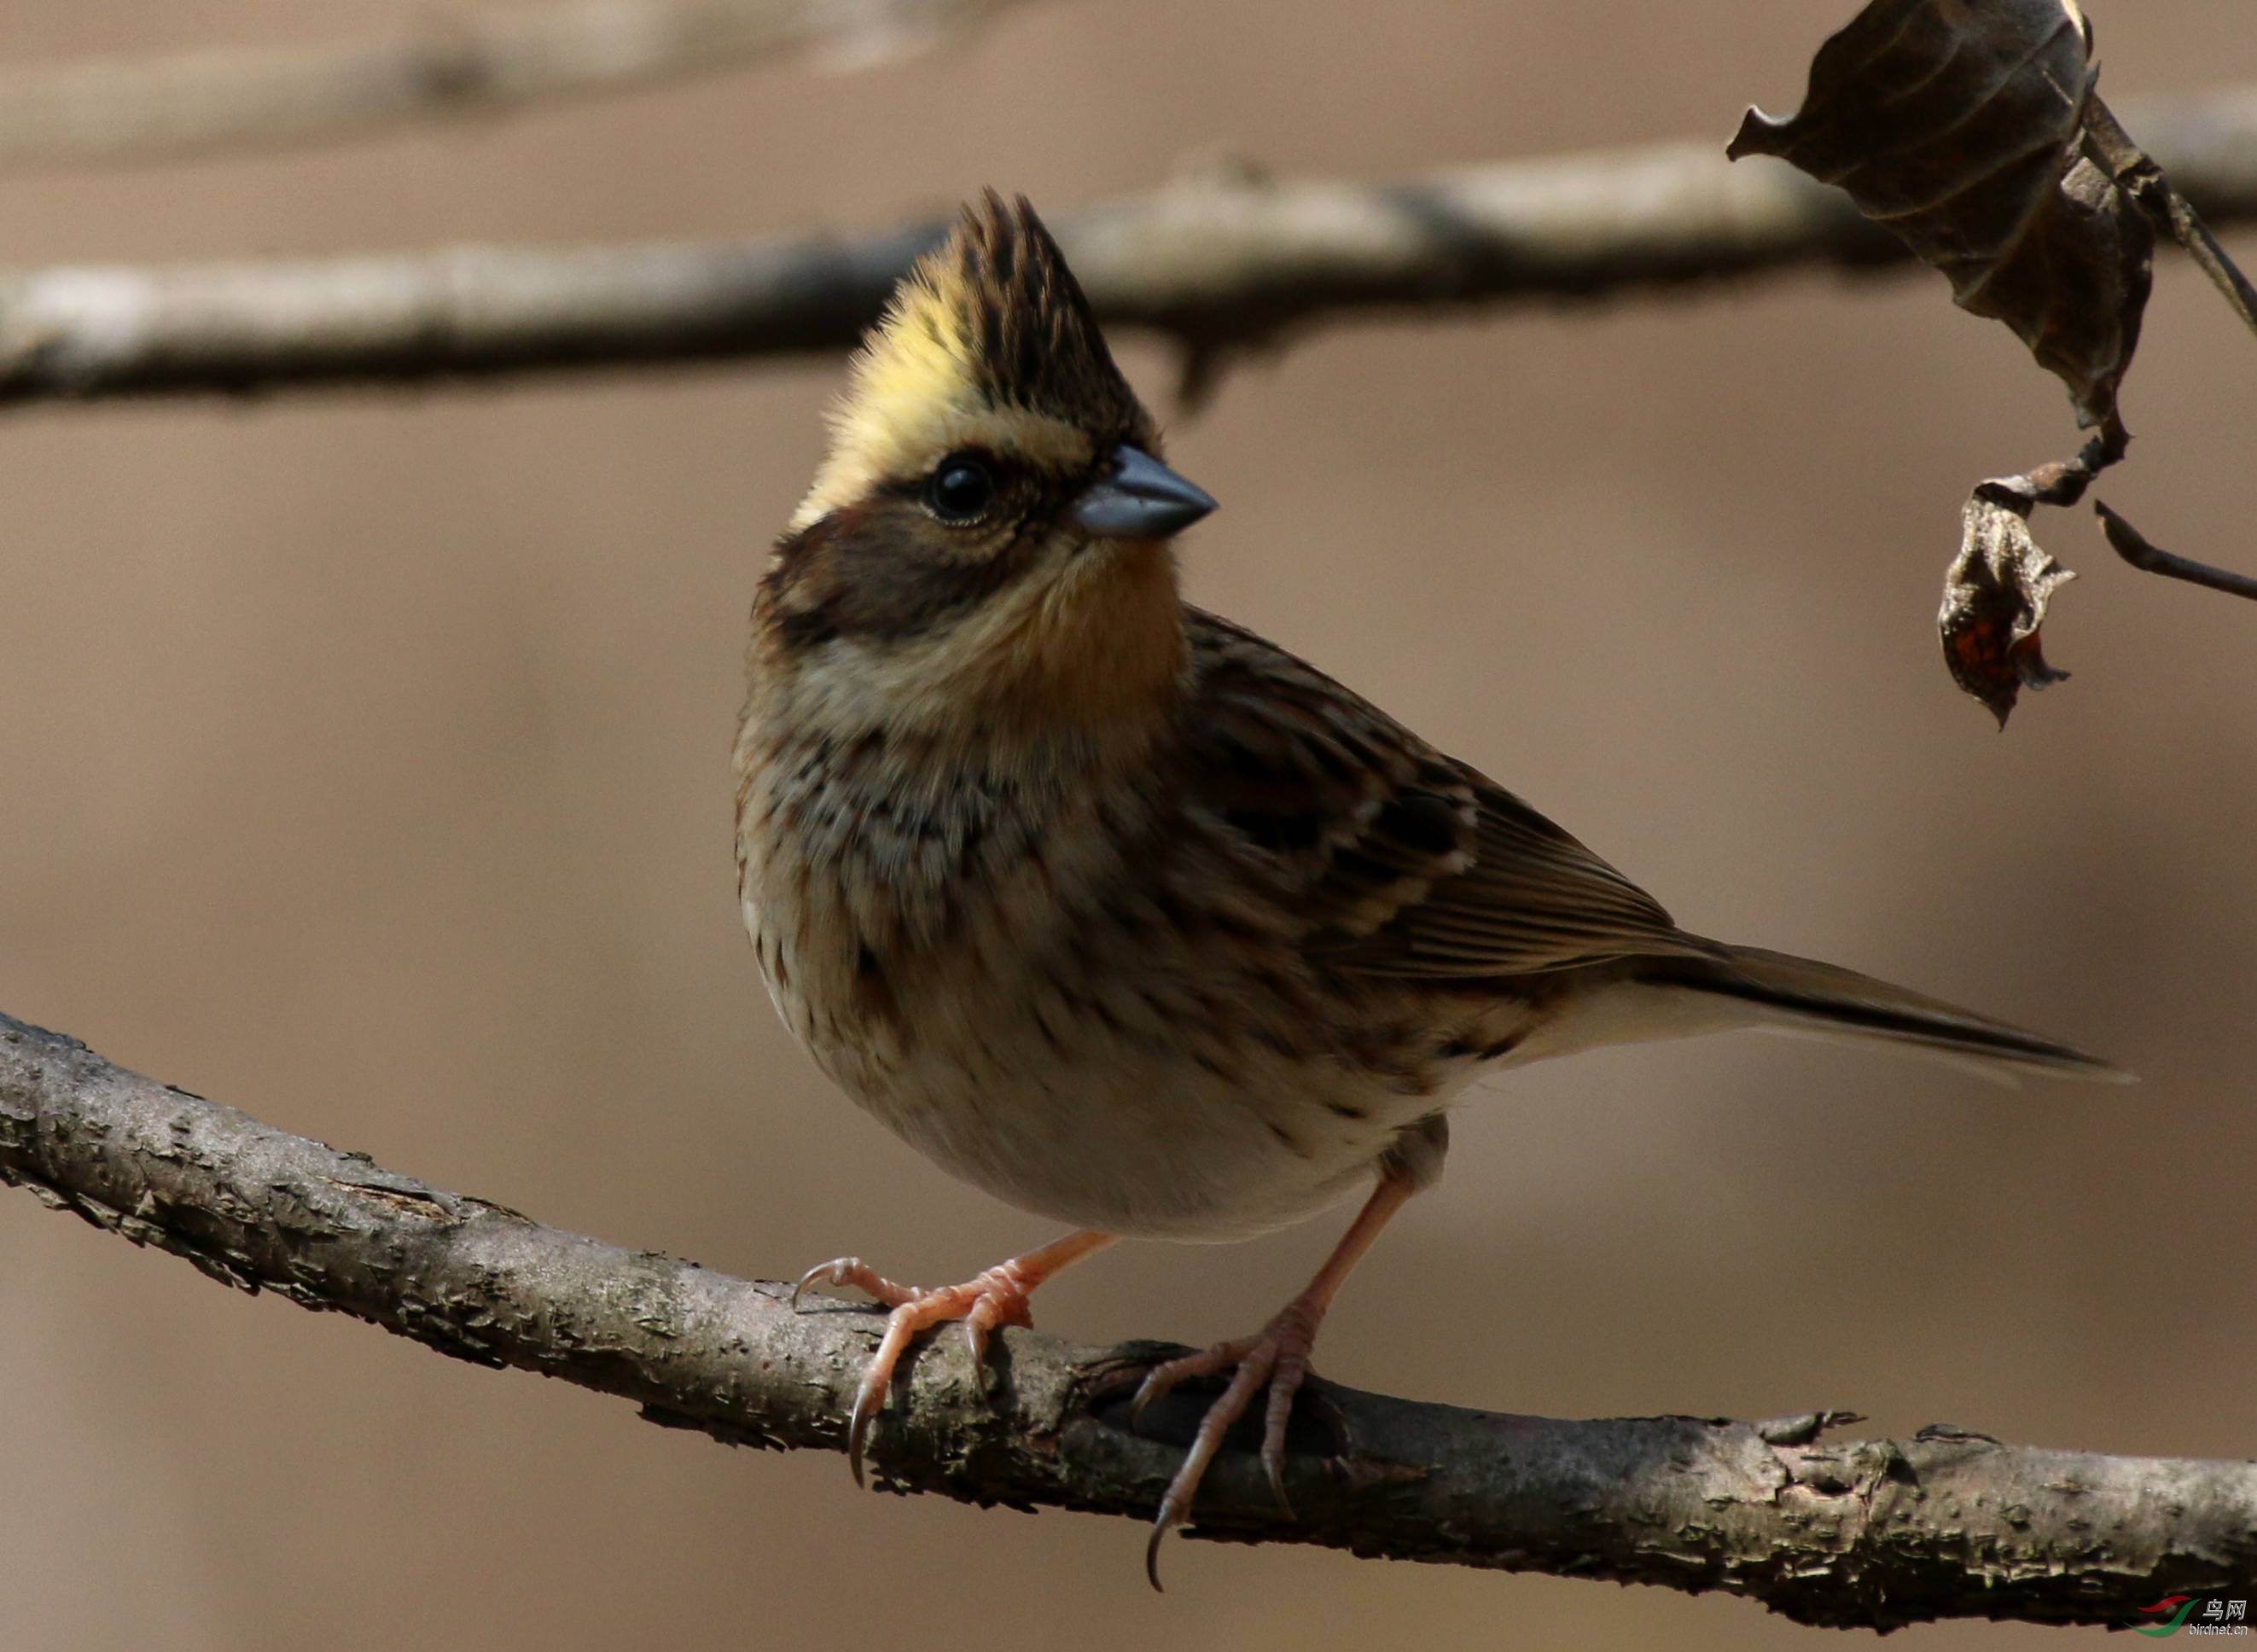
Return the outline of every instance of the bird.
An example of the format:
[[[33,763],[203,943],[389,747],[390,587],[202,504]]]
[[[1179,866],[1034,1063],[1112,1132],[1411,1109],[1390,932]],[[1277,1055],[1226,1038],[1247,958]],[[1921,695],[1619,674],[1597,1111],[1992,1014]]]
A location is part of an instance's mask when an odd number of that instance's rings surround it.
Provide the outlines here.
[[[1836,966],[1687,932],[1650,894],[1519,798],[1287,650],[1183,599],[1177,543],[1217,502],[1166,464],[1159,427],[1118,368],[1082,288],[1031,205],[986,191],[903,280],[853,362],[815,479],[761,570],[752,606],[745,704],[733,755],[742,913],[773,1004],[821,1071],[867,1113],[955,1177],[1071,1231],[953,1287],[902,1286],[850,1255],[810,1268],[796,1287],[852,1286],[888,1310],[847,1422],[854,1478],[900,1360],[921,1332],[960,1323],[976,1364],[999,1327],[1028,1325],[1034,1288],[1116,1240],[1244,1241],[1364,1195],[1358,1213],[1312,1281],[1257,1332],[1150,1365],[1135,1408],[1192,1378],[1224,1379],[1158,1507],[1145,1551],[1149,1575],[1235,1422],[1262,1403],[1261,1461],[1282,1501],[1286,1427],[1321,1322],[1348,1274],[1405,1202],[1440,1174],[1452,1106],[1482,1076],[1599,1046],[1759,1027],[1905,1046],[1992,1072],[2119,1080],[2118,1070],[2066,1045]]]

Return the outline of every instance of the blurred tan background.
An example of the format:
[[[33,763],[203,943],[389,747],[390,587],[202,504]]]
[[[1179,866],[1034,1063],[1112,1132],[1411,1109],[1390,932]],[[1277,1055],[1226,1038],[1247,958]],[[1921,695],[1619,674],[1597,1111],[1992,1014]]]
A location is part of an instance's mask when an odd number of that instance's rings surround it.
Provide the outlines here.
[[[2141,1089],[2005,1092],[1917,1063],[1751,1037],[1613,1053],[1523,1074],[1463,1114],[1448,1174],[1365,1266],[1327,1333],[1320,1368],[1360,1386],[1553,1414],[1862,1408],[1891,1430],[1943,1420],[2024,1440],[2134,1452],[2241,1456],[2257,1449],[2256,612],[2117,565],[2080,513],[2041,519],[2047,542],[2086,576],[2061,596],[2048,643],[2076,681],[2027,703],[2006,737],[1947,684],[1929,624],[1968,485],[2073,447],[2066,399],[2001,328],[1958,315],[1925,275],[1859,287],[1808,279],[1700,298],[1331,330],[1235,374],[1171,451],[1227,504],[1186,558],[1195,595],[1306,653],[1560,818],[1704,931],[1840,959],[2077,1039],[2145,1073]],[[825,1089],[771,1018],[734,908],[726,771],[742,615],[760,559],[815,462],[830,364],[391,394],[11,412],[0,422],[0,1004],[145,1071],[555,1223],[768,1276],[851,1249],[910,1278],[959,1279],[1045,1230],[944,1179]],[[735,1454],[568,1387],[461,1366],[362,1326],[233,1294],[7,1193],[0,1210],[0,1645],[58,1648],[534,1647],[1786,1646],[1815,1637],[1737,1601],[1180,1542],[1152,1597],[1128,1524],[857,1494],[837,1457]],[[0,262],[201,257],[888,224],[993,181],[1060,209],[1143,186],[1226,148],[1290,173],[1347,174],[1732,130],[1745,101],[1792,107],[1811,47],[1850,6],[1518,0],[1496,4],[1065,0],[1018,11],[943,55],[844,79],[782,66],[518,118],[195,166],[0,180]],[[2126,400],[2137,457],[2104,492],[2165,545],[2247,567],[2256,351],[2189,268],[2169,259]],[[1045,1325],[1078,1338],[1213,1338],[1258,1324],[1330,1244],[1335,1222],[1219,1254],[1131,1246],[1044,1292]],[[443,27],[454,6],[18,0],[11,60]],[[2148,0],[2097,16],[2112,92],[2147,94],[2257,75],[2246,0]],[[1911,1632],[1915,1648],[2054,1645],[2040,1631],[1963,1625]],[[1164,399],[1170,364],[1132,345],[1131,374]]]

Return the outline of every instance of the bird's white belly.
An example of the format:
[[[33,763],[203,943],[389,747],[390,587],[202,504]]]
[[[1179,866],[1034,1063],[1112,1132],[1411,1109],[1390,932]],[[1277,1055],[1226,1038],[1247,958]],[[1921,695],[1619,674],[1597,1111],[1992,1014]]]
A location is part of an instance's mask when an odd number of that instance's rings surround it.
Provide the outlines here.
[[[898,990],[895,1018],[881,1026],[840,1010],[851,996],[789,955],[768,977],[778,1009],[828,1075],[871,1115],[952,1173],[1006,1202],[1058,1222],[1128,1237],[1214,1241],[1244,1238],[1297,1222],[1362,1191],[1399,1136],[1446,1103],[1448,1091],[1411,1095],[1326,1058],[1245,1036],[1228,1015],[1165,1018],[1166,993],[1126,987],[1133,971],[1100,968],[1010,976],[1011,987],[978,968]],[[764,934],[757,912],[747,910],[755,936]]]
[[[1125,1236],[1199,1240],[1241,1239],[1298,1221],[1362,1191],[1404,1124],[1401,1098],[1360,1092],[1346,1104],[1369,1110],[1362,1119],[1334,1113],[1313,1090],[1310,1069],[1249,1073],[1232,1082],[1189,1064],[1115,1051],[1114,1060],[1061,1066],[1029,1049],[1026,1060],[979,1068],[920,1063],[888,1088],[860,1098],[873,1114],[952,1173],[1019,1207],[1073,1225]],[[1434,1110],[1431,1097],[1419,1103],[1419,1115]]]

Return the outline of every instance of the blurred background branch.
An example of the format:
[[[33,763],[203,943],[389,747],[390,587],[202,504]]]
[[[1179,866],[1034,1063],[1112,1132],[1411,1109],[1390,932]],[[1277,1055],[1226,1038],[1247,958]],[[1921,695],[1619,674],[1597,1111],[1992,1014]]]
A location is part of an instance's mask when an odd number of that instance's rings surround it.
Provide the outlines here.
[[[1017,0],[587,0],[579,4],[426,27],[420,38],[283,47],[201,49],[159,58],[104,60],[0,74],[0,167],[18,168],[187,158],[233,148],[331,142],[429,117],[499,114],[539,102],[626,90],[659,81],[718,71],[756,58],[822,46],[851,63],[927,44],[950,27],[974,23]]]
[[[937,220],[857,238],[822,236],[558,250],[463,248],[425,254],[172,266],[66,266],[0,274],[0,401],[209,394],[807,355],[851,347],[909,262],[942,231]],[[1718,145],[1686,144],[1468,167],[1386,184],[1275,181],[1244,169],[1213,169],[1148,194],[1057,218],[1060,237],[1104,319],[1156,330],[1180,345],[1192,395],[1231,358],[1319,324],[1364,315],[1620,295],[1806,267],[1857,270],[1914,267],[1901,243],[1859,215],[1844,195],[1782,165],[1730,166]],[[2219,224],[2257,218],[2257,88],[2136,106],[2128,117],[2187,196]]]
[[[1948,1616],[2121,1626],[2160,1596],[2224,1588],[2257,1567],[2257,1464],[2034,1450],[1940,1425],[1904,1441],[1827,1442],[1829,1429],[1857,1418],[1828,1412],[1758,1425],[1677,1416],[1559,1422],[1404,1401],[1326,1386],[1354,1448],[1346,1460],[1295,1453],[1286,1476],[1295,1513],[1282,1511],[1250,1456],[1227,1457],[1202,1492],[1199,1530],[1238,1541],[1313,1542],[1356,1553],[1738,1593],[1811,1625],[1885,1628]],[[0,1177],[125,1238],[179,1254],[221,1281],[364,1319],[469,1362],[535,1371],[640,1403],[649,1420],[757,1447],[839,1449],[850,1391],[881,1319],[873,1312],[789,1310],[786,1285],[739,1280],[651,1251],[626,1252],[417,1181],[115,1067],[78,1043],[0,1015]],[[1051,1506],[1148,1518],[1204,1401],[1172,1395],[1131,1429],[1107,1366],[1135,1366],[1150,1348],[1109,1355],[1013,1332],[987,1393],[955,1338],[936,1339],[881,1419],[872,1457],[884,1484],[986,1505]]]

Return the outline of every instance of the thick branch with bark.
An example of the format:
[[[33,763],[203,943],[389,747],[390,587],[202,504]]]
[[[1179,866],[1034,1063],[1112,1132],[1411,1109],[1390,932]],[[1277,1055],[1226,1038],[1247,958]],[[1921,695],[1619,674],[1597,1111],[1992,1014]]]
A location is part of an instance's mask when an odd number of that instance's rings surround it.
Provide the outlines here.
[[[756,58],[823,46],[864,56],[896,41],[918,42],[1013,4],[1015,0],[580,0],[576,4],[421,29],[421,37],[285,47],[202,49],[160,58],[112,60],[0,73],[0,167],[188,157],[242,146],[332,141],[436,116],[491,115],[542,101],[627,89],[667,78],[718,70]]]
[[[2120,1625],[2162,1596],[2217,1590],[2257,1578],[2257,1464],[2122,1457],[2012,1446],[1964,1429],[1931,1428],[1907,1440],[1828,1441],[1841,1413],[1760,1424],[1667,1416],[1569,1422],[1419,1404],[1323,1385],[1353,1443],[1343,1458],[1298,1448],[1285,1477],[1294,1514],[1281,1511],[1250,1451],[1227,1452],[1201,1492],[1195,1535],[1322,1544],[1355,1553],[1740,1593],[1808,1624],[1881,1628],[1948,1616]],[[358,1317],[470,1362],[534,1371],[637,1402],[650,1420],[755,1447],[841,1449],[851,1390],[881,1320],[840,1304],[794,1315],[783,1284],[739,1280],[655,1252],[624,1251],[415,1181],[117,1067],[76,1042],[0,1016],[0,1177],[132,1242],[173,1251],[223,1282]],[[1102,1352],[1015,1330],[1003,1337],[987,1392],[973,1379],[959,1339],[940,1338],[919,1356],[879,1422],[871,1460],[887,1487],[1024,1508],[1048,1506],[1150,1518],[1200,1409],[1198,1395],[1170,1396],[1132,1429],[1109,1373],[1150,1354],[1150,1346]]]
[[[166,267],[87,266],[0,273],[0,401],[222,393],[803,355],[852,345],[912,259],[944,231],[937,220],[858,239],[823,237],[550,251],[469,248],[424,255]],[[1384,185],[1274,181],[1243,172],[1216,173],[1060,219],[1061,240],[1103,319],[1160,331],[1183,347],[1196,386],[1228,356],[1349,316],[1608,295],[1811,266],[1850,270],[1909,266],[1905,246],[1835,191],[1784,166],[1731,166],[1709,145],[1672,146],[1467,168]],[[2186,195],[2217,223],[2257,219],[2257,89],[2135,109],[2132,117]]]

